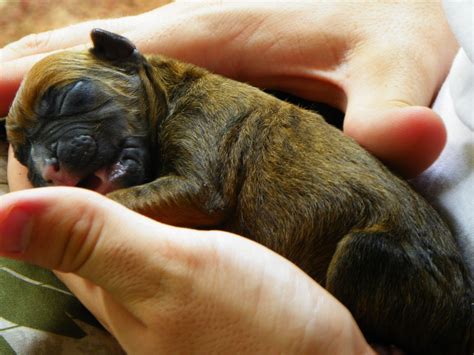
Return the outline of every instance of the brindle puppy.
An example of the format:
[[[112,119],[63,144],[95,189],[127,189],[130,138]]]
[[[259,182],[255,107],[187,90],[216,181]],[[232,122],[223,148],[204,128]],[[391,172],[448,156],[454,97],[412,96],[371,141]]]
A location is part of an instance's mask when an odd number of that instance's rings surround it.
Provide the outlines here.
[[[20,162],[29,168],[29,177],[34,186],[69,185],[94,189],[136,211],[170,224],[202,228],[219,228],[245,236],[265,245],[293,261],[336,296],[349,308],[368,339],[373,342],[396,345],[412,354],[470,354],[473,349],[472,282],[454,238],[436,212],[403,181],[392,174],[379,162],[341,132],[325,123],[321,116],[281,101],[255,88],[210,73],[203,69],[159,56],[143,57],[126,38],[101,30],[93,30],[92,35],[94,46],[89,52],[61,52],[45,58],[32,69],[23,83],[7,119],[8,137]]]

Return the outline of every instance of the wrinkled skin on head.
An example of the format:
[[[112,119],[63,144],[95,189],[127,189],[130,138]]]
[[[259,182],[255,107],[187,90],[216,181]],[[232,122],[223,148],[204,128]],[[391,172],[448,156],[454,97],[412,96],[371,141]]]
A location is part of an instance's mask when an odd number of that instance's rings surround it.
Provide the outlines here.
[[[85,187],[104,194],[119,188],[142,184],[150,179],[150,145],[153,139],[149,132],[149,106],[144,81],[146,77],[144,59],[137,53],[117,53],[124,58],[100,58],[100,52],[62,52],[49,56],[34,66],[23,82],[10,111],[7,121],[8,138],[13,147],[16,158],[28,168],[30,181],[36,186],[61,185]]]

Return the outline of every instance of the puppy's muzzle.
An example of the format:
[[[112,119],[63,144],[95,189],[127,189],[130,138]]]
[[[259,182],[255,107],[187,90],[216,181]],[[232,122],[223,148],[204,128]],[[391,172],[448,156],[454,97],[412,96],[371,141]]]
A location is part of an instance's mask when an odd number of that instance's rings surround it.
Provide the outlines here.
[[[90,163],[94,156],[96,152],[97,148],[95,140],[89,135],[81,135],[71,139],[65,140],[59,140],[57,148],[57,155],[60,164],[62,163],[67,166],[75,167],[79,169],[85,167]]]
[[[95,157],[97,150],[97,145],[93,137],[86,135],[81,135],[70,139],[60,139],[54,148],[56,150],[50,158],[45,160],[45,164],[42,170],[42,176],[44,180],[55,185],[60,185],[75,186],[81,178],[81,170],[87,167]]]

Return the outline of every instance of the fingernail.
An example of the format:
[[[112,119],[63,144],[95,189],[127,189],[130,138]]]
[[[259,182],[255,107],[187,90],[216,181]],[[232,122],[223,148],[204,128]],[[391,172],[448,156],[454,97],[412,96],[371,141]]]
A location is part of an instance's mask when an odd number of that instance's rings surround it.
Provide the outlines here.
[[[26,250],[30,240],[32,222],[31,224],[32,217],[31,213],[20,208],[13,208],[6,211],[4,216],[0,216],[0,252],[11,253],[20,253]]]

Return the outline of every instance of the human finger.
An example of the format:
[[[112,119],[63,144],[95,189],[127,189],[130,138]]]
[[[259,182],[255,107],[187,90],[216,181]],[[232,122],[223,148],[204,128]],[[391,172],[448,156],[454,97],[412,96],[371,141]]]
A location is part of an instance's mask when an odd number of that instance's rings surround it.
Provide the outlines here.
[[[58,29],[44,32],[31,34],[7,45],[0,50],[0,58],[1,62],[6,62],[25,57],[41,54],[45,54],[59,50],[70,48],[90,41],[90,31],[94,28],[102,28],[114,32],[125,32],[135,27],[137,20],[136,16],[130,16],[117,19],[105,19],[88,21]]]
[[[123,244],[128,242],[125,235],[136,234],[140,237],[134,239],[135,248],[129,251],[130,257],[139,258],[137,250],[143,248],[143,244],[149,243],[151,237],[155,243],[161,230],[166,236],[159,243],[166,244],[169,227],[155,222],[128,210],[124,207],[91,191],[71,188],[42,188],[8,194],[2,197],[1,212],[1,250],[6,256],[18,257],[54,270],[76,273],[104,286],[110,286],[112,293],[120,294],[124,283],[129,280],[122,280],[117,276],[128,274],[121,266],[113,267],[115,285],[107,285],[111,275],[106,275],[112,264],[121,263],[120,253],[124,253]],[[138,225],[129,227],[129,223],[119,222],[124,213],[138,220]],[[106,254],[105,259],[96,259],[94,253],[97,248]],[[70,205],[75,205],[75,211],[66,213]],[[107,238],[100,238],[104,234],[114,236]],[[137,265],[133,268],[138,272],[141,267]],[[123,227],[131,228],[126,233]],[[147,229],[154,231],[141,233]],[[150,223],[155,227],[150,229]]]
[[[396,172],[407,178],[415,177],[426,169],[435,161],[442,151],[446,143],[447,133],[441,118],[429,108],[420,106],[408,106],[400,107],[389,102],[383,107],[376,105],[366,109],[361,107],[356,110],[346,113],[344,128],[345,132],[365,148],[380,159]]]
[[[347,97],[347,105],[343,131],[398,172],[407,177],[414,177],[430,166],[442,151],[446,141],[446,131],[441,118],[429,108],[450,68],[451,61],[456,51],[457,46],[450,33],[445,31],[442,49],[438,42],[431,44],[422,37],[418,40],[407,40],[409,33],[401,39],[389,38],[364,44],[353,53],[352,58],[346,69],[346,78],[351,78],[341,82]],[[388,45],[379,41],[392,41]],[[413,28],[414,36],[416,32]]]

